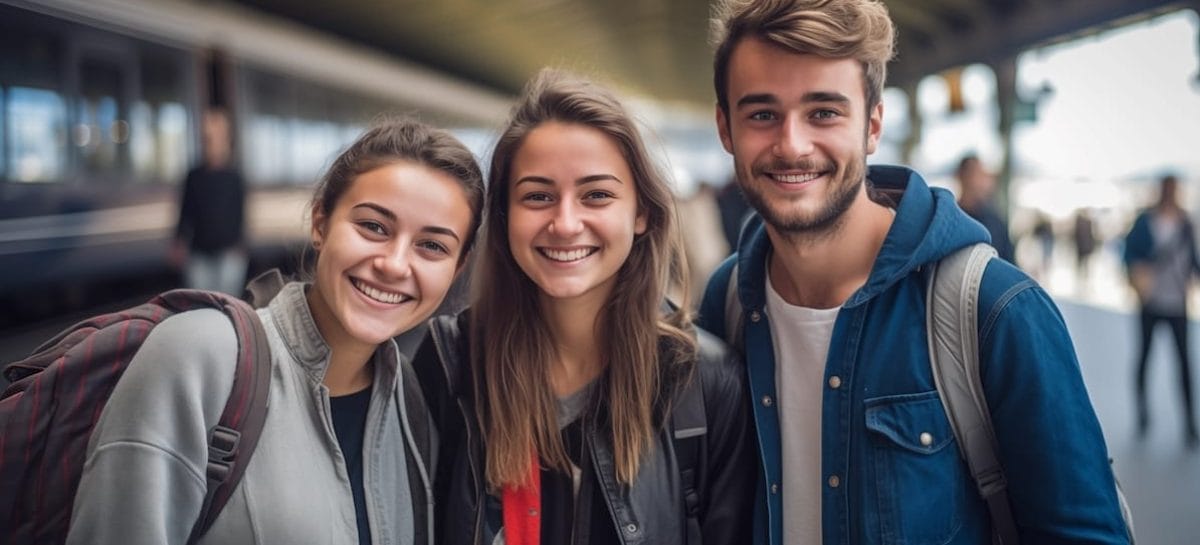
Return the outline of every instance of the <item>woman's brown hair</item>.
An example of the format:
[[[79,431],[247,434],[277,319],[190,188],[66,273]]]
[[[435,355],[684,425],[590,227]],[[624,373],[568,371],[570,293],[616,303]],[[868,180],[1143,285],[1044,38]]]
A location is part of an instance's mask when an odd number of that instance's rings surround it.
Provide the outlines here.
[[[696,350],[686,303],[667,309],[663,306],[669,285],[686,286],[686,274],[673,199],[668,183],[653,163],[634,122],[612,94],[597,85],[556,70],[544,69],[527,84],[492,154],[479,267],[473,276],[476,292],[471,324],[471,350],[480,422],[487,447],[486,478],[493,489],[526,485],[535,454],[549,467],[566,471],[571,466],[561,441],[557,419],[557,402],[550,380],[550,368],[557,358],[554,341],[539,307],[539,288],[515,262],[508,240],[508,209],[512,160],[529,132],[550,121],[586,126],[601,131],[617,145],[634,176],[639,211],[647,217],[647,231],[635,238],[630,254],[618,272],[616,285],[594,325],[605,371],[596,391],[612,441],[619,481],[629,484],[633,481],[671,396],[666,389],[678,381],[673,378],[688,372]]]

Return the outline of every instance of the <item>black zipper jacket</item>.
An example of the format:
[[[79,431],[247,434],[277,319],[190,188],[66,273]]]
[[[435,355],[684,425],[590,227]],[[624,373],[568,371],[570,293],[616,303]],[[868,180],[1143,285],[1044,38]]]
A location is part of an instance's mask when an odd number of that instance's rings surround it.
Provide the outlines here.
[[[458,317],[445,316],[434,319],[412,362],[438,428],[440,446],[434,487],[437,542],[446,545],[491,545],[497,528],[495,522],[489,523],[489,501],[494,512],[498,501],[487,494],[484,479],[484,448],[476,416],[469,364],[465,312]],[[700,472],[696,484],[701,498],[697,517],[704,545],[738,545],[750,542],[754,485],[758,474],[744,378],[744,367],[727,345],[698,329],[698,361],[692,377],[701,381],[707,425],[696,470]],[[642,464],[633,486],[622,486],[617,478],[609,431],[590,426],[589,455],[617,535],[623,545],[695,545],[695,534],[689,544],[684,498],[669,422],[658,426],[656,447]],[[676,385],[663,385],[677,392]]]

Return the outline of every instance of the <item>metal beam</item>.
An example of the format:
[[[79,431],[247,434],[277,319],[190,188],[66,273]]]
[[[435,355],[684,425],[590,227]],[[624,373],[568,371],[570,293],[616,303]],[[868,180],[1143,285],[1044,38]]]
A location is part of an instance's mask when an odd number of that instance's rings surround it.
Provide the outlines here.
[[[903,42],[895,65],[889,68],[889,84],[901,86],[946,69],[978,62],[992,63],[1016,56],[1022,52],[1075,34],[1093,31],[1127,18],[1168,12],[1195,3],[1195,0],[1141,0],[1137,2],[1126,0],[1066,0],[1056,5],[1030,3],[1010,17],[992,16],[988,23],[977,27],[967,36],[949,31],[934,35],[932,45],[924,47],[917,43]]]

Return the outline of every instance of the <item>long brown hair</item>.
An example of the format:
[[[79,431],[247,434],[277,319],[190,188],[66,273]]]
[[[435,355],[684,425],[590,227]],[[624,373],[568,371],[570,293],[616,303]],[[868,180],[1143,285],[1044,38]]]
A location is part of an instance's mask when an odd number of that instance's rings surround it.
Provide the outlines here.
[[[486,478],[493,488],[527,485],[534,455],[550,466],[565,471],[571,466],[561,441],[557,419],[557,403],[550,381],[550,368],[558,358],[549,327],[538,306],[539,288],[517,265],[508,242],[508,208],[512,160],[528,134],[540,125],[552,121],[583,125],[601,131],[616,143],[634,176],[638,207],[647,216],[647,231],[635,239],[629,256],[618,272],[616,286],[594,324],[605,371],[597,393],[607,411],[619,481],[632,484],[642,458],[652,443],[656,424],[672,394],[664,389],[676,382],[673,378],[689,371],[696,351],[686,301],[664,312],[663,304],[670,283],[686,286],[687,276],[670,187],[649,156],[635,123],[610,92],[594,84],[555,70],[543,69],[526,87],[492,153],[479,267],[474,275],[476,291],[471,324],[471,349],[479,416],[487,448]]]

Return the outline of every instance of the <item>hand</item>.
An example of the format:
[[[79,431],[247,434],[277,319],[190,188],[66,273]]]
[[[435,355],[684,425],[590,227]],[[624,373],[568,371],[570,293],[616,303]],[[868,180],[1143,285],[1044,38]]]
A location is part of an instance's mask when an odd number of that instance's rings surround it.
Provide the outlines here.
[[[1147,265],[1133,265],[1130,270],[1129,277],[1130,283],[1137,295],[1139,300],[1143,302],[1147,300],[1153,289],[1154,280],[1153,269]]]

